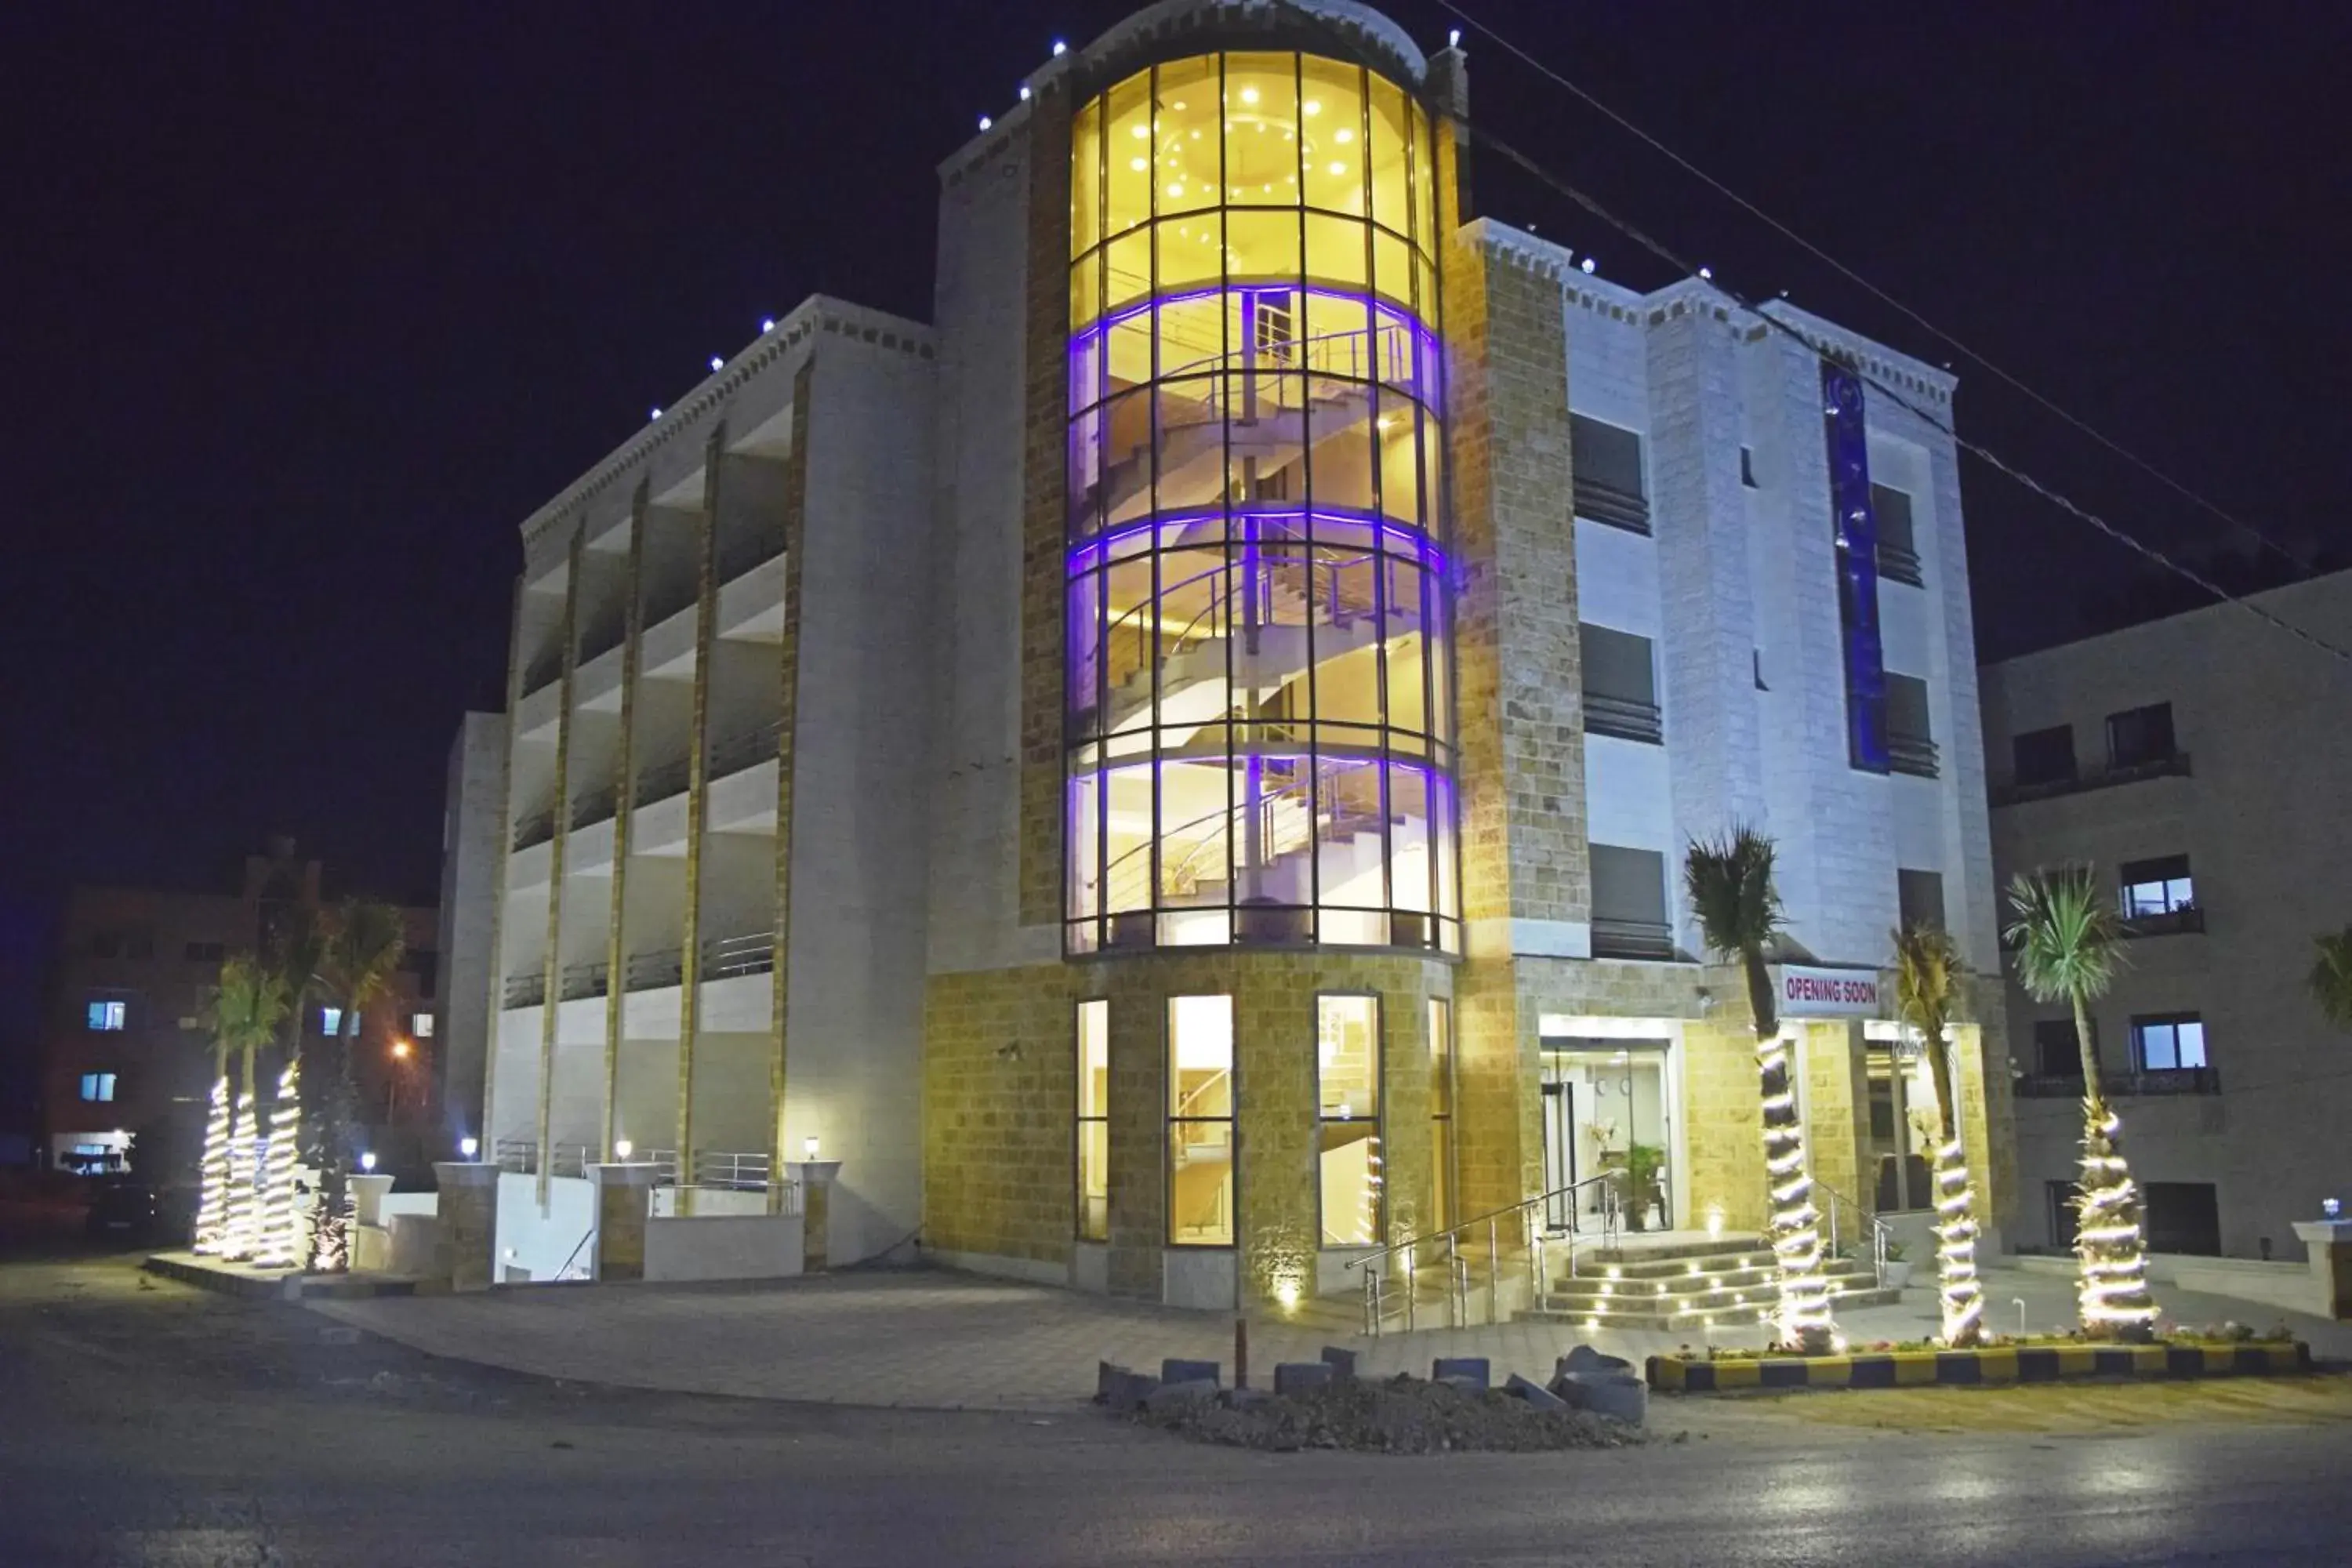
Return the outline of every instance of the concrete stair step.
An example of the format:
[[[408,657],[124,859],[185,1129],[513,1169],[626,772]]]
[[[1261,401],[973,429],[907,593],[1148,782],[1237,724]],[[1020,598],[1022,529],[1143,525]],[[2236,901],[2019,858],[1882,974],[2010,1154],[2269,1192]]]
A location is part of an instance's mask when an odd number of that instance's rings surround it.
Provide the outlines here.
[[[1662,1331],[1701,1331],[1709,1327],[1744,1326],[1769,1319],[1775,1293],[1769,1289],[1748,1292],[1746,1299],[1717,1304],[1692,1302],[1678,1310],[1645,1310],[1640,1303],[1629,1302],[1602,1307],[1547,1297],[1540,1306],[1519,1315],[1528,1321],[1565,1323],[1580,1327],[1636,1329]],[[1832,1298],[1834,1308],[1849,1309],[1894,1304],[1900,1300],[1900,1291],[1868,1284],[1832,1289]]]

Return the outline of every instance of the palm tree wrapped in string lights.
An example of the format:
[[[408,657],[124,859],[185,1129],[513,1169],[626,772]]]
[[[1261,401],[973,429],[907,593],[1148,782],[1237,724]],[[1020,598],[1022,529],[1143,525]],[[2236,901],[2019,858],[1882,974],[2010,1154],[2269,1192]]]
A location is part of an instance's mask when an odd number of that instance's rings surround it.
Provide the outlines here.
[[[1938,1278],[1943,1342],[1953,1349],[1972,1346],[1981,1340],[1982,1290],[1974,1258],[1978,1228],[1947,1032],[1963,971],[1956,941],[1938,924],[1909,924],[1893,933],[1895,965],[1895,992],[1899,1016],[1919,1032],[1934,1083],[1937,1117],[1935,1176]]]
[[[2158,1311],[2148,1290],[2139,1196],[2120,1148],[2120,1119],[2106,1103],[2088,1012],[2090,1001],[2106,992],[2122,963],[2120,921],[2097,892],[2091,867],[2077,865],[2018,875],[2007,891],[2014,920],[2005,933],[2015,950],[2019,980],[2031,995],[2044,1003],[2065,1001],[2073,1012],[2084,1082],[2084,1118],[2077,1200],[2078,1304],[2084,1331],[2095,1337],[2143,1340],[2152,1337]]]
[[[1797,1110],[1788,1042],[1782,1038],[1774,987],[1767,967],[1766,950],[1782,931],[1782,910],[1773,879],[1775,852],[1771,839],[1742,826],[1714,841],[1692,841],[1685,854],[1685,887],[1706,946],[1723,959],[1742,965],[1752,1012],[1762,1099],[1762,1131],[1771,1209],[1769,1237],[1775,1255],[1779,1283],[1778,1335],[1780,1344],[1812,1354],[1832,1350],[1836,1337],[1801,1122]]]

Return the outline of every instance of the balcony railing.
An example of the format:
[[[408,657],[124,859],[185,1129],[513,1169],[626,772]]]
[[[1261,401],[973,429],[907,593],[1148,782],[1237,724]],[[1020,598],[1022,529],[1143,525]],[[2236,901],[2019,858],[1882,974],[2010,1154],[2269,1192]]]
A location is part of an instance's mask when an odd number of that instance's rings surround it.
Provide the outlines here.
[[[690,760],[681,757],[643,770],[638,776],[633,799],[634,806],[643,807],[682,792],[688,784]]]
[[[1574,512],[1578,516],[1647,536],[1653,532],[1649,507],[1645,496],[1597,479],[1577,478],[1572,482]]]
[[[680,984],[682,981],[682,949],[668,948],[631,954],[627,959],[625,975],[625,989],[634,992]]]
[[[1672,928],[1667,923],[1595,917],[1591,922],[1591,952],[1595,957],[1650,960],[1672,960],[1675,956]]]
[[[703,943],[702,978],[709,981],[773,971],[774,931],[760,931],[710,939]]]
[[[1886,742],[1890,767],[1895,773],[1925,778],[1937,778],[1939,773],[1939,757],[1937,743],[1926,736],[1889,733]]]
[[[609,970],[607,963],[601,961],[570,965],[563,969],[561,979],[561,999],[570,1001],[602,995],[606,993]]]
[[[712,779],[722,778],[776,757],[781,730],[781,721],[770,721],[727,735],[713,742],[710,752],[709,775]]]
[[[1992,805],[2004,806],[2168,776],[2190,776],[2190,754],[2183,751],[2126,765],[2111,767],[2103,772],[2021,784],[2017,784],[1997,786],[1992,792]]]
[[[2135,938],[2187,933],[2203,933],[2206,929],[2204,911],[2199,905],[2186,904],[2168,910],[2133,915],[2121,920],[2123,935]]]
[[[1587,733],[1652,744],[1663,743],[1662,714],[1657,703],[1614,697],[1588,690],[1583,697],[1584,726]]]
[[[2110,1099],[2187,1095],[2214,1095],[2221,1092],[2217,1068],[2208,1067],[2176,1068],[2157,1068],[2124,1073],[2103,1073],[2102,1084],[2105,1094]],[[2055,1098],[2075,1100],[2083,1098],[2084,1079],[2078,1074],[2038,1073],[2025,1075],[2015,1082],[2019,1098]]]
[[[507,1008],[515,1009],[541,1005],[545,1000],[546,986],[544,973],[534,973],[512,975],[506,980],[504,987],[504,1004]]]
[[[613,785],[605,784],[583,793],[573,802],[570,822],[570,827],[575,831],[613,817],[615,810],[615,791]]]
[[[553,836],[554,820],[552,807],[539,811],[519,820],[514,828],[511,843],[514,851],[519,852],[549,841]]]
[[[1888,542],[1882,539],[1877,545],[1878,571],[1880,577],[1915,586],[1925,586],[1921,559],[1914,549]]]

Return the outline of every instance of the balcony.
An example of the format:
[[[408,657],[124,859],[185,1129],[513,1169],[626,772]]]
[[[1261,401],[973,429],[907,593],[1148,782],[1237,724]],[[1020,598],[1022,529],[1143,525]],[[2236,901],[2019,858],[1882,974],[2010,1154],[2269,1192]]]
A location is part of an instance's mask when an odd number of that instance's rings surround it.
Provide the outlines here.
[[[625,619],[620,613],[613,612],[605,618],[585,629],[582,636],[579,661],[583,666],[618,647],[625,637]]]
[[[544,973],[534,973],[509,976],[505,983],[503,994],[505,1008],[512,1009],[526,1008],[544,1005],[546,990]]]
[[[634,806],[643,807],[682,792],[688,783],[690,760],[681,757],[642,771],[639,774],[633,799]]]
[[[722,531],[717,547],[717,580],[722,584],[730,582],[757,566],[782,553],[784,543],[782,520],[779,518],[758,525]]]
[[[1921,558],[1913,548],[1889,542],[1882,538],[1877,546],[1878,574],[1883,578],[1917,587],[1925,587]]]
[[[2190,1095],[2216,1095],[2221,1092],[2217,1068],[2207,1067],[2175,1068],[2159,1068],[2102,1076],[2103,1091],[2109,1099]],[[2019,1098],[2081,1100],[2084,1093],[2084,1080],[2080,1074],[2034,1073],[2017,1079],[2014,1089]]]
[[[1672,961],[1675,956],[1672,929],[1667,923],[1595,917],[1591,923],[1591,945],[1593,957],[1659,961]]]
[[[1577,478],[1572,482],[1574,515],[1648,537],[1653,531],[1650,511],[1645,496],[1598,479]]]
[[[781,732],[781,721],[772,721],[723,737],[713,742],[709,755],[709,778],[716,779],[725,777],[776,757]]]
[[[1587,690],[1583,700],[1584,726],[1587,734],[1608,736],[1653,745],[1663,743],[1662,714],[1657,703],[1612,696]]]
[[[521,819],[516,824],[511,839],[512,850],[519,852],[550,841],[553,835],[554,817],[551,807],[541,810]]]
[[[1996,786],[1991,793],[1994,806],[2005,806],[2165,777],[2191,775],[2190,755],[2183,750],[2130,763],[2111,766],[2104,772],[2022,784]]]
[[[770,931],[709,939],[702,944],[702,980],[711,980],[772,972],[775,932]]]
[[[628,957],[625,973],[625,986],[627,991],[635,992],[677,985],[682,984],[682,949],[668,948],[632,954]]]
[[[2202,908],[2190,902],[2170,910],[2133,915],[2121,920],[2122,933],[2129,939],[2188,933],[2204,933],[2206,927]]]
[[[615,789],[608,784],[592,789],[580,795],[573,803],[570,818],[570,827],[575,831],[613,817],[615,810]]]
[[[606,994],[609,970],[606,963],[601,961],[566,966],[561,974],[561,1000],[568,1002]]]
[[[1911,776],[1933,779],[1939,776],[1939,754],[1937,743],[1925,735],[1889,733],[1886,740],[1889,765],[1893,772]]]
[[[562,654],[560,647],[544,651],[526,668],[521,679],[520,694],[527,697],[551,684],[561,676],[562,668]]]

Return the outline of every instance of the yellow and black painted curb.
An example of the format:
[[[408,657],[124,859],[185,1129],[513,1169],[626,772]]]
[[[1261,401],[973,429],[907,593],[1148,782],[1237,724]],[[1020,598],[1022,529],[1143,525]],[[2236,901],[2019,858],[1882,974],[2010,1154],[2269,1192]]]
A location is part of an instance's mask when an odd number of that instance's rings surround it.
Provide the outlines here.
[[[2169,1379],[2293,1373],[2310,1371],[2310,1350],[2302,1341],[2228,1345],[2058,1345],[1859,1353],[1831,1356],[1719,1360],[1663,1356],[1648,1357],[1645,1374],[1650,1386],[1662,1392],[1699,1393],[1784,1389],[1875,1389],[1928,1385],[1985,1385],[2112,1377]]]

